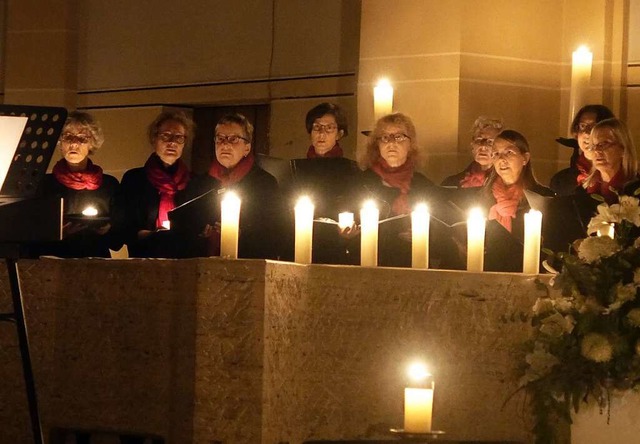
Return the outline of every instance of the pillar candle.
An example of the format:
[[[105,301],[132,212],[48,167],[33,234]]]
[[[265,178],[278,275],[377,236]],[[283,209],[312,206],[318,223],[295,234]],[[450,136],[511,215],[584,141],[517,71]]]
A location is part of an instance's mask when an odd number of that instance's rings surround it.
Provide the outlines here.
[[[540,249],[541,243],[541,235],[542,213],[532,209],[525,214],[525,234],[523,260],[523,273],[528,274],[538,274],[539,272]]]
[[[366,201],[361,210],[361,266],[377,266],[378,258],[378,233],[379,211],[374,202],[372,201]]]
[[[434,391],[433,386],[430,388],[405,388],[404,424],[404,431],[410,433],[427,433],[431,432],[433,405],[433,399]]]
[[[338,224],[341,229],[345,229],[350,227],[353,226],[354,222],[354,214],[350,212],[341,212],[343,213],[339,213],[338,222]]]
[[[376,121],[380,118],[388,114],[392,113],[393,105],[393,88],[387,79],[381,79],[374,88],[374,117]]]
[[[312,248],[313,228],[314,206],[308,196],[299,198],[295,207],[295,263],[308,264],[312,263]]]
[[[572,67],[571,76],[570,95],[569,99],[570,109],[569,119],[570,125],[577,111],[588,102],[588,93],[590,85],[593,56],[592,52],[585,46],[580,46],[572,55]]]
[[[484,244],[486,220],[482,212],[479,208],[475,208],[470,211],[467,221],[467,270],[479,272],[483,271],[484,259]]]
[[[429,250],[429,233],[430,215],[426,204],[418,204],[411,215],[412,225],[412,268],[428,268]]]
[[[224,197],[221,203],[221,232],[220,253],[221,257],[227,257],[233,259],[237,259],[238,255],[239,215],[240,215],[241,200],[234,192],[227,192]]]

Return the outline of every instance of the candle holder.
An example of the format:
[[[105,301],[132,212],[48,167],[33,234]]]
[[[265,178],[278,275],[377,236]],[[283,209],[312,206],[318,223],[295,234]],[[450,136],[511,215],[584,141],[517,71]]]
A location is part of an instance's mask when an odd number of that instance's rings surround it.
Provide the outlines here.
[[[436,441],[444,436],[447,433],[444,431],[433,431],[421,433],[412,432],[408,432],[403,429],[390,428],[389,432],[393,435],[396,436],[406,441],[418,441],[425,442]]]

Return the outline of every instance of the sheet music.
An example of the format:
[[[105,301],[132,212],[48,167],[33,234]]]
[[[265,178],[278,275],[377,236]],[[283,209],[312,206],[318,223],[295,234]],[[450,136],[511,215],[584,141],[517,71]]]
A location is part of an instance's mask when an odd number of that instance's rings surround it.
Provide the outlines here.
[[[22,135],[28,121],[28,117],[14,116],[0,116],[0,189],[5,180],[10,166],[12,162]]]

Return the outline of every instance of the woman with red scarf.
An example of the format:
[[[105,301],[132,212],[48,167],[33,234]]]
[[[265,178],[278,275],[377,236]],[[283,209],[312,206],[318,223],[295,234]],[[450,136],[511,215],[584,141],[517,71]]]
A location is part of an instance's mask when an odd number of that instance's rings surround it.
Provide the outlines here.
[[[102,168],[94,164],[88,157],[99,149],[104,141],[103,133],[97,121],[88,113],[75,111],[69,114],[62,131],[58,146],[63,158],[55,164],[52,174],[46,175],[41,185],[40,191],[43,196],[54,196],[63,198],[64,212],[63,239],[61,242],[42,244],[34,249],[41,255],[54,255],[62,257],[110,257],[109,247],[117,249],[119,245],[111,230],[111,220],[113,203],[119,182],[112,176],[104,174]],[[94,210],[94,216],[83,216],[83,212]]]
[[[420,158],[415,126],[409,117],[399,112],[385,116],[378,120],[364,152],[359,153],[358,160],[362,169],[366,168],[361,177],[361,184],[364,192],[356,201],[359,206],[365,198],[375,199],[380,210],[380,220],[396,216],[411,214],[413,201],[425,199],[429,188],[435,185],[422,174],[416,171]],[[381,224],[379,230],[379,266],[411,267],[411,245],[410,218],[407,217]]]
[[[182,112],[168,111],[160,114],[148,127],[148,137],[153,151],[143,167],[127,171],[123,177],[118,200],[118,208],[122,214],[123,234],[129,250],[129,255],[133,257],[175,257],[180,255],[178,248],[168,229],[169,225],[168,212],[176,206],[175,197],[178,192],[185,189],[190,178],[189,169],[181,158],[184,148],[192,140],[195,126],[192,120]]]
[[[239,227],[238,256],[244,258],[276,259],[280,256],[278,247],[282,242],[281,218],[285,213],[276,179],[258,166],[251,150],[251,143],[253,135],[253,126],[246,117],[240,114],[227,114],[220,119],[215,128],[215,156],[207,174],[193,179],[185,191],[178,196],[182,203],[212,191],[212,195],[221,197],[227,191],[234,191],[241,199]],[[220,255],[220,234],[219,199],[214,199],[215,207],[214,218],[199,235],[201,239],[201,247],[199,251],[194,251],[189,255],[199,255],[216,256]]]
[[[471,150],[474,160],[460,173],[447,177],[441,184],[442,186],[462,188],[467,188],[482,187],[489,175],[493,163],[491,157],[491,151],[494,140],[497,135],[504,127],[502,120],[482,116],[477,118],[472,127]]]

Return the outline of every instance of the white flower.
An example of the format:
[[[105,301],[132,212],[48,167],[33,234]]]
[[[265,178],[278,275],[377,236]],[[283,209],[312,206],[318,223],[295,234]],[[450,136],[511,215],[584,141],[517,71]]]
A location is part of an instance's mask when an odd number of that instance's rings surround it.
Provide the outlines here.
[[[549,373],[553,366],[554,366],[560,362],[558,358],[544,349],[543,347],[536,343],[534,350],[526,355],[526,361],[529,366],[526,371],[526,373],[520,381],[521,385],[526,385],[528,382],[536,380],[543,377]]]
[[[627,317],[631,325],[635,327],[640,327],[640,308],[635,308],[631,310],[628,312]]]
[[[611,344],[607,337],[601,334],[595,333],[589,333],[584,338],[581,345],[581,352],[582,356],[595,362],[608,362],[613,357],[613,349]]]
[[[614,302],[608,306],[604,313],[608,314],[619,309],[626,302],[635,299],[636,294],[637,290],[636,285],[632,283],[624,285],[618,283],[614,289]]]
[[[579,258],[588,263],[592,263],[602,258],[608,257],[621,250],[621,246],[616,240],[612,239],[607,236],[601,237],[588,237],[582,241],[578,247],[578,254]]]
[[[557,312],[545,318],[541,322],[541,326],[539,330],[541,333],[551,337],[559,337],[565,333],[571,333],[575,324],[575,320],[570,316],[563,316]]]
[[[618,197],[620,202],[618,211],[621,219],[626,220],[632,223],[636,226],[640,226],[640,199],[630,196],[623,195]]]
[[[554,305],[554,306],[558,311],[562,313],[566,313],[570,312],[573,308],[573,304],[572,300],[562,297],[558,297],[560,298],[553,299]]]
[[[538,298],[534,305],[532,310],[535,315],[540,315],[552,311],[554,307],[553,303],[551,299],[544,297],[546,298]]]

